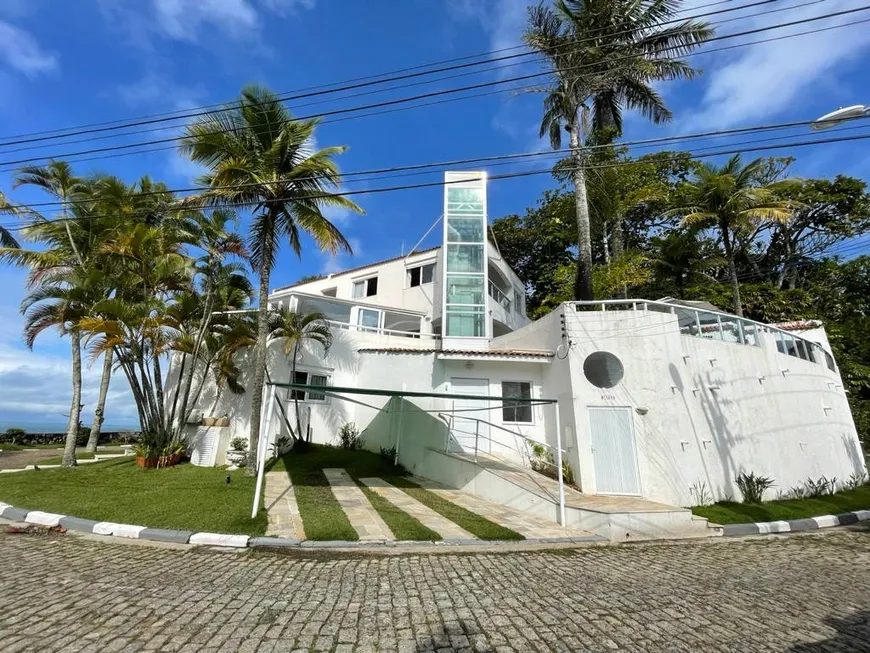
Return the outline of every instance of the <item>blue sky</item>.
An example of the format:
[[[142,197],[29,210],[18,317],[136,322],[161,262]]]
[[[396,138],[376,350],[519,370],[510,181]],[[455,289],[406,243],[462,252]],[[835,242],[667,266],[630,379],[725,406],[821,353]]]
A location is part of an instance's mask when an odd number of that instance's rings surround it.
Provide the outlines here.
[[[184,109],[231,99],[245,83],[262,83],[281,93],[512,46],[519,42],[527,3],[523,0],[142,0],[136,3],[113,0],[4,0],[0,7],[0,139],[28,133]],[[870,23],[813,35],[691,58],[706,73],[696,81],[659,87],[676,116],[673,124],[654,128],[635,115],[627,117],[626,140],[813,118],[838,106],[869,102],[870,73],[862,64],[870,49]],[[349,151],[340,157],[341,169],[348,171],[547,149],[537,137],[540,96],[518,92],[500,94],[358,119],[327,119],[317,133],[318,145],[348,145]],[[2,267],[0,279],[0,424],[62,421],[69,397],[69,345],[54,334],[44,334],[31,353],[21,344],[18,306],[24,293],[22,272]],[[355,256],[333,260],[308,246],[301,261],[285,250],[271,279],[275,288],[306,274],[335,270],[397,255],[415,243],[441,213],[439,188],[356,196],[366,215],[332,214],[354,246]],[[79,172],[105,171],[133,180],[146,173],[174,187],[187,186],[199,171],[171,149],[77,162]],[[357,97],[325,96],[290,104],[296,116],[535,72],[534,62],[507,69]],[[865,177],[870,165],[870,151],[862,141],[795,150],[797,174],[819,176],[840,172]],[[722,24],[720,35],[860,6],[859,0],[827,0],[806,6],[806,0],[781,0],[776,3],[720,17],[731,18],[779,8],[783,11]],[[489,191],[490,218],[522,211],[554,184],[545,174],[491,183]],[[172,136],[175,130],[161,131],[81,143],[42,143],[42,150],[0,145],[0,170],[11,167],[1,162]],[[106,425],[135,424],[135,413],[121,378],[113,383]],[[438,174],[347,183],[351,191],[440,179]],[[17,202],[44,201],[36,191],[10,189],[10,173],[0,171],[0,188]],[[100,367],[97,363],[85,372],[85,415],[93,410]],[[846,23],[870,17],[869,12],[794,28],[791,32]],[[545,161],[486,168],[493,174],[546,167]],[[712,47],[790,33],[782,31],[718,43]],[[728,146],[729,139],[697,141],[692,147]],[[709,0],[687,2],[685,16]],[[795,141],[808,136],[808,132],[795,130]]]

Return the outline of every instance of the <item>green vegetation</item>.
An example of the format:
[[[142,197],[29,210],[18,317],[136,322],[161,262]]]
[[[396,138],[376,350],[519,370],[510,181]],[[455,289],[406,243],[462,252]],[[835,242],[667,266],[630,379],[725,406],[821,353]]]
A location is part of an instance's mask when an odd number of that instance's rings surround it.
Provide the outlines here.
[[[44,459],[36,462],[37,465],[60,465],[63,461],[63,456],[57,456]],[[95,454],[83,451],[76,453],[76,458],[78,461],[85,460],[94,460]]]
[[[870,509],[870,486],[865,485],[855,489],[817,498],[793,499],[753,504],[730,502],[723,502],[712,505],[693,507],[692,512],[715,523],[726,524],[799,519],[866,509]]]
[[[443,498],[402,477],[393,477],[385,479],[403,490],[409,495],[477,537],[483,540],[520,540],[525,539],[522,535],[512,530],[494,523]]]
[[[290,474],[307,538],[318,540],[357,540],[357,536],[334,497],[321,470],[327,468],[342,468],[356,481],[362,478],[376,477],[402,489],[417,500],[481,539],[494,540],[513,540],[524,539],[521,535],[460,507],[419,486],[406,478],[404,470],[396,466],[387,458],[371,452],[318,445],[311,445],[309,450],[301,454],[287,454],[273,463],[269,470],[287,470]],[[398,540],[441,540],[440,536],[369,489],[364,487],[363,491]]]
[[[361,483],[357,482],[369,501],[390,529],[397,540],[432,541],[438,541],[442,539],[441,535],[424,525],[415,518],[402,511],[376,492]]]
[[[265,534],[266,522],[265,512],[261,512],[254,521],[249,518],[254,491],[254,479],[246,476],[242,470],[231,472],[231,482],[227,485],[225,469],[197,467],[187,464],[161,469],[146,469],[137,466],[130,457],[85,465],[72,469],[60,468],[0,475],[0,500],[24,508],[41,510],[95,520],[144,525],[149,527],[257,535]]]
[[[360,539],[334,495],[328,481],[322,471],[315,469],[293,469],[292,464],[289,472],[307,539],[331,541],[335,540],[354,541]]]

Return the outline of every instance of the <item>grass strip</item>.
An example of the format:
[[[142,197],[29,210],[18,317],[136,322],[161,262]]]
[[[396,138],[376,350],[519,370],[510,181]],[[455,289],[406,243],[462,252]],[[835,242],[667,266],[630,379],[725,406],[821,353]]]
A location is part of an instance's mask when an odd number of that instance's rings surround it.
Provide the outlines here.
[[[795,499],[768,502],[760,504],[748,504],[733,502],[722,502],[707,506],[699,506],[691,508],[694,514],[706,518],[715,523],[722,524],[792,520],[853,511],[870,509],[870,486],[865,485],[855,489],[817,498]]]
[[[62,464],[63,456],[59,456],[47,458],[35,462],[36,465],[56,465]],[[95,458],[94,454],[85,452],[76,452],[76,460],[89,460]]]
[[[353,541],[360,539],[334,494],[330,485],[322,471],[318,469],[308,469],[306,470],[290,470],[290,475],[305,533],[307,539],[326,541],[338,540]]]
[[[387,499],[355,479],[357,483],[375,510],[381,517],[390,529],[397,540],[434,541],[439,541],[443,539],[440,534],[422,524],[419,520],[398,508]]]
[[[415,499],[456,524],[478,538],[484,540],[524,540],[524,536],[510,529],[506,528],[449,501],[401,476],[391,476],[384,479],[398,487]]]
[[[131,456],[89,464],[69,469],[59,468],[0,475],[0,500],[22,508],[45,511],[96,520],[141,525],[156,528],[257,535],[264,534],[266,529],[266,512],[262,510],[254,521],[250,517],[255,478],[246,475],[244,469],[228,472],[224,469],[184,464],[169,468],[149,469],[138,467]]]

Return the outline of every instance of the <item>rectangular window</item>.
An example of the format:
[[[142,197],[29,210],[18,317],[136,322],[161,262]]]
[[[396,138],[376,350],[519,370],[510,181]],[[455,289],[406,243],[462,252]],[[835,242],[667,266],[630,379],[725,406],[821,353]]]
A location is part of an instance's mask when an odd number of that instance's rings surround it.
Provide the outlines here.
[[[417,287],[421,285],[431,284],[434,280],[435,263],[419,266],[408,269],[408,287]]]
[[[521,292],[514,290],[514,304],[516,312],[521,315],[525,315],[525,309],[524,296]]]
[[[377,276],[353,282],[353,291],[352,298],[361,298],[373,296],[377,294],[378,280]]]
[[[502,413],[502,421],[514,423],[532,423],[532,408],[531,404],[516,402],[517,403],[503,402]],[[531,383],[527,382],[508,382],[502,382],[502,397],[513,397],[521,399],[531,399]]]
[[[449,306],[458,305],[475,305],[482,306],[484,303],[483,276],[459,275],[451,275],[447,276],[447,302]]]
[[[369,329],[376,329],[380,328],[381,318],[381,311],[375,309],[359,308],[357,315],[357,325]]]
[[[448,242],[457,242],[482,243],[484,239],[484,224],[482,219],[478,217],[471,218],[451,216],[447,222],[447,236]]]
[[[447,247],[447,272],[476,273],[484,274],[484,249],[483,245],[457,245],[449,244]]]
[[[328,385],[328,376],[326,375],[306,372],[302,371],[296,371],[292,381],[297,384],[320,386],[324,386]],[[289,400],[294,400],[314,402],[325,402],[327,398],[324,394],[315,392],[309,392],[302,390],[292,389],[289,395]]]
[[[486,334],[483,307],[459,307],[455,308],[449,307],[446,318],[447,328],[447,332],[450,336],[465,337],[485,337]]]

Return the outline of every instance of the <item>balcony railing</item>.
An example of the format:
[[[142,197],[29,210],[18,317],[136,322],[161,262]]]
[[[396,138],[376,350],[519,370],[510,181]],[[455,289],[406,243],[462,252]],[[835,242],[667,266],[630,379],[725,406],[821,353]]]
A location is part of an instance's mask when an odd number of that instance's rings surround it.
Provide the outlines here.
[[[511,312],[511,299],[506,295],[490,280],[488,286],[489,296],[497,301],[507,312]]]
[[[778,352],[823,365],[835,372],[836,368],[833,356],[817,343],[776,327],[725,313],[664,302],[645,300],[602,300],[571,302],[577,311],[590,307],[603,311],[639,311],[661,312],[676,315],[680,333],[684,335],[720,340],[744,345],[763,346],[763,334],[767,334],[775,341]]]
[[[366,326],[333,320],[328,320],[329,326],[343,330],[352,331],[356,331],[409,338],[415,339],[434,340],[440,340],[440,336],[436,334],[430,334],[397,330],[387,328]]]

